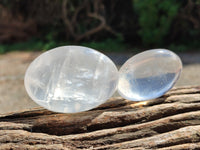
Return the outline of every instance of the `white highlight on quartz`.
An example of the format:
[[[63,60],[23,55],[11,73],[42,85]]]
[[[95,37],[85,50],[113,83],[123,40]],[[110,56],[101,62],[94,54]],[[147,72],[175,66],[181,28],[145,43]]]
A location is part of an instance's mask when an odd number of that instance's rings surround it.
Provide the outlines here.
[[[103,103],[112,96],[116,89],[118,80],[118,71],[115,65],[108,57],[101,53],[97,51],[90,48],[79,46],[64,46],[53,49],[42,54],[33,61],[28,68],[26,72],[24,81],[27,92],[32,99],[38,104],[48,109],[56,112],[69,113],[79,112],[87,110],[94,108]]]
[[[153,49],[155,50],[151,50],[145,51],[134,56],[127,60],[124,65],[120,68],[119,72],[119,76],[118,91],[121,96],[127,99],[135,101],[139,101],[153,99],[161,96],[165,93],[171,89],[178,79],[180,75],[182,68],[182,64],[181,60],[176,54],[171,51],[163,49]]]

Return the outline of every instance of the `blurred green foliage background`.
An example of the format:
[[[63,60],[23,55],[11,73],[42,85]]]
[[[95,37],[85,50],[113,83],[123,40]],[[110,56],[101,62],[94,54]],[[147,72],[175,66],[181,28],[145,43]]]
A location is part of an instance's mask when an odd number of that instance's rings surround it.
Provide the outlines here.
[[[115,52],[129,52],[134,50],[136,51],[161,47],[176,51],[181,51],[196,50],[200,49],[200,44],[199,40],[200,36],[200,0],[115,0],[41,0],[0,0],[0,53],[16,50],[46,50],[63,45],[81,45],[90,47],[99,50]]]

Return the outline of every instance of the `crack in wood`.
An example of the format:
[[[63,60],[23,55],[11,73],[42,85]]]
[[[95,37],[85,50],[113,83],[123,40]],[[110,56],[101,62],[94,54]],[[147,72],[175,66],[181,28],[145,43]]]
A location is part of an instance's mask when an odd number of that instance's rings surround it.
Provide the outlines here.
[[[41,108],[13,113],[0,115],[0,149],[200,149],[200,87],[196,86],[191,87],[182,87],[173,89],[161,98],[143,102],[132,102],[119,97],[111,99],[104,104],[92,110],[74,114],[62,114],[51,112]]]

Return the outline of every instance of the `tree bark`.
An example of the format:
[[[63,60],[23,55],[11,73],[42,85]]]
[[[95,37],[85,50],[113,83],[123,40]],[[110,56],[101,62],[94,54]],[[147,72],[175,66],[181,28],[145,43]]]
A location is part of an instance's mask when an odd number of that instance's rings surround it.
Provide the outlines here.
[[[102,105],[92,110],[84,112],[72,114],[65,114],[55,113],[42,108],[37,108],[29,110],[0,115],[0,149],[81,149],[160,149],[200,149],[200,86],[181,87],[173,89],[160,98],[154,99],[149,101],[137,102],[126,100],[120,97],[116,98],[112,98]]]

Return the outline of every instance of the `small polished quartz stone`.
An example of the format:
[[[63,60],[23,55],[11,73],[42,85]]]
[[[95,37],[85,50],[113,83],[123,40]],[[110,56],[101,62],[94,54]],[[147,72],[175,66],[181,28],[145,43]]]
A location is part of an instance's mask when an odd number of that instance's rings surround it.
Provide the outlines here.
[[[174,53],[168,50],[162,49],[153,49],[155,50],[151,50],[145,51],[134,56],[127,60],[124,65],[120,68],[119,72],[119,76],[118,91],[121,96],[127,99],[135,101],[140,101],[152,99],[156,98],[161,96],[173,87],[180,75],[182,68],[182,63],[179,57]]]
[[[91,109],[103,103],[112,96],[116,89],[118,80],[118,71],[115,65],[108,57],[101,53],[95,50],[86,47],[76,46],[66,46],[53,49],[42,54],[33,61],[28,68],[25,75],[25,87],[30,97],[38,104],[48,109],[56,112],[69,113],[79,112]]]

